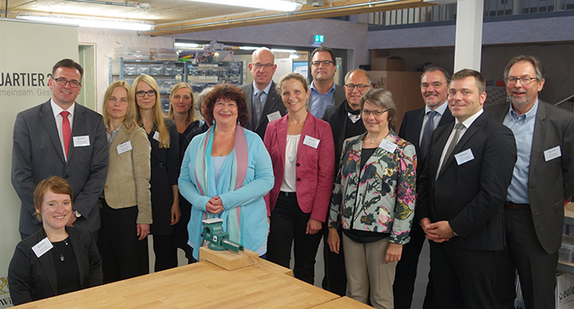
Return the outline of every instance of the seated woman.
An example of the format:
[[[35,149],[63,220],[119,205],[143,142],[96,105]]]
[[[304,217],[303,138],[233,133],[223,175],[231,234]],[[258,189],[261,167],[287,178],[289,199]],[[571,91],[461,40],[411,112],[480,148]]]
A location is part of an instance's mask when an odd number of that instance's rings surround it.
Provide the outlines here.
[[[332,252],[339,253],[341,242],[337,229],[341,225],[343,233],[343,245],[349,297],[365,303],[369,300],[374,308],[393,308],[393,286],[396,265],[401,257],[403,244],[408,243],[415,205],[416,157],[414,146],[401,138],[392,130],[396,109],[391,93],[383,89],[371,89],[364,94],[360,100],[361,118],[368,132],[345,140],[340,165],[332,197],[329,224],[328,244]]]
[[[229,234],[230,240],[243,245],[246,249],[257,252],[261,256],[266,254],[268,226],[266,206],[263,198],[273,186],[273,174],[270,157],[258,135],[241,127],[249,121],[246,100],[242,90],[231,85],[223,84],[215,87],[206,98],[206,122],[215,122],[208,131],[195,137],[187,149],[182,165],[179,181],[180,192],[192,205],[191,219],[188,226],[190,245],[194,248],[193,257],[197,260],[201,244],[202,220],[217,217],[223,219],[223,227]]]
[[[9,267],[8,279],[10,294],[13,304],[17,305],[102,284],[102,262],[95,243],[87,230],[66,225],[72,215],[72,198],[73,194],[71,186],[62,178],[54,176],[41,181],[37,186],[34,193],[34,203],[38,219],[42,224],[43,228],[18,244]]]
[[[313,116],[306,108],[310,91],[303,76],[296,73],[289,73],[281,78],[277,86],[288,111],[287,115],[276,121],[269,122],[264,143],[272,159],[275,177],[275,186],[265,198],[270,219],[270,230],[267,260],[289,268],[292,243],[294,243],[294,277],[314,285],[314,274],[315,258],[322,235],[320,231],[329,208],[334,176],[334,145],[332,132],[328,123]]]

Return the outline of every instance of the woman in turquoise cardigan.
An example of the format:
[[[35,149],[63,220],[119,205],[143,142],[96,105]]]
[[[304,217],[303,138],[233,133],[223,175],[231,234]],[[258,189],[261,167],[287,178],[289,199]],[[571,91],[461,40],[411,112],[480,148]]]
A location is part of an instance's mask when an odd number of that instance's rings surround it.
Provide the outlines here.
[[[263,198],[271,189],[274,183],[273,171],[270,157],[259,135],[243,128],[249,118],[245,96],[239,88],[225,84],[215,86],[206,99],[206,121],[214,124],[207,132],[194,137],[185,153],[179,179],[179,188],[181,193],[192,205],[191,217],[188,227],[190,245],[194,248],[193,255],[197,260],[201,244],[202,220],[212,218],[222,218],[224,230],[229,233],[230,240],[241,244],[247,249],[255,252],[264,257],[267,250],[267,236],[269,227],[265,202]]]

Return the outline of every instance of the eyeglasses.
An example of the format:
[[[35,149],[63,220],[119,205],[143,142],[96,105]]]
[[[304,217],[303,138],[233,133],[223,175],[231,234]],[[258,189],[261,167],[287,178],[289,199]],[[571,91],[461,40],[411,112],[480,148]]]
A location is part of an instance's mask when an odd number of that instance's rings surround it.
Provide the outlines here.
[[[273,68],[274,64],[266,63],[268,64],[254,63],[253,62],[253,66],[257,69],[263,69],[261,68],[268,69]]]
[[[514,77],[510,77],[505,79],[506,84],[511,85],[517,84],[516,83],[519,79],[522,85],[527,85],[534,81],[538,79],[535,77],[529,77],[525,76],[527,77],[522,77],[518,78]]]
[[[368,117],[370,115],[374,115],[376,117],[380,116],[386,112],[388,112],[388,110],[380,111],[377,110],[373,111],[366,110],[362,110],[361,112],[364,118]]]
[[[432,85],[433,88],[437,88],[441,87],[444,83],[440,82],[435,82],[431,84],[425,83],[421,84],[421,88],[423,89],[427,89]]]
[[[360,84],[346,84],[344,85],[347,89],[348,90],[352,91],[356,88],[360,91],[364,91],[370,85]]]
[[[311,64],[313,66],[319,66],[323,65],[328,66],[332,64],[334,64],[334,62],[329,60],[324,60],[322,61],[312,61]]]
[[[53,78],[57,85],[61,86],[65,86],[68,82],[71,88],[76,88],[80,87],[81,83],[75,80],[73,80],[69,81],[64,78]]]
[[[139,97],[144,97],[147,93],[148,97],[151,97],[156,95],[156,91],[155,90],[151,90],[146,92],[144,91],[140,91],[136,92],[136,95]]]

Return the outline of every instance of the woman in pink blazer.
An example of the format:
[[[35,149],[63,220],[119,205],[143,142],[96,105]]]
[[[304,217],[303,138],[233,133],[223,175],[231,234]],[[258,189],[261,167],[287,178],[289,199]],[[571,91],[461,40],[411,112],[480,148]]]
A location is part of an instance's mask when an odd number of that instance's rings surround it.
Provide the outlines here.
[[[288,73],[278,82],[278,90],[289,113],[280,119],[269,123],[265,136],[264,142],[272,160],[275,178],[275,186],[265,198],[270,224],[267,256],[268,260],[288,268],[290,264],[291,245],[294,241],[294,276],[313,285],[315,257],[321,238],[320,232],[328,210],[334,181],[334,144],[330,126],[328,123],[315,117],[307,111],[307,102],[310,92],[304,77],[296,73]]]

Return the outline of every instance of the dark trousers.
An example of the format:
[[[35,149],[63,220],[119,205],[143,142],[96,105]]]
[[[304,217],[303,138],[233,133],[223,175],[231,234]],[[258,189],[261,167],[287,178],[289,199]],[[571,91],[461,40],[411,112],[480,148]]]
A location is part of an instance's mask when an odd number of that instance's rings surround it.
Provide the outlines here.
[[[138,241],[136,221],[138,213],[137,206],[119,209],[113,209],[106,204],[105,200],[101,200],[101,227],[99,231],[98,244],[98,249],[102,258],[103,278],[103,283],[109,283],[149,273],[149,262],[147,238]]]
[[[452,246],[448,241],[441,244],[431,242],[431,263],[434,301],[437,308],[446,309],[477,309],[494,308],[494,295],[493,291],[495,282],[496,271],[494,251],[484,251],[466,250]]]
[[[271,213],[270,232],[268,240],[267,256],[267,260],[288,268],[290,267],[291,246],[294,242],[294,256],[295,260],[294,271],[294,277],[314,285],[314,274],[315,258],[322,234],[320,230],[317,234],[306,234],[306,230],[307,224],[310,218],[310,214],[303,213],[298,204],[295,193],[288,193],[288,197],[285,193],[281,192],[277,200],[275,207]]]
[[[343,251],[343,243],[341,240],[339,254],[332,252],[329,247],[327,240],[329,231],[328,226],[328,219],[323,225],[323,231],[322,229],[324,248],[324,276],[322,282],[323,289],[342,296],[346,296],[347,290],[347,281],[345,263],[345,259]],[[342,241],[342,233],[340,229],[338,229],[339,237]]]
[[[410,309],[412,304],[413,296],[417,274],[417,269],[419,261],[419,257],[426,238],[423,230],[419,224],[413,223],[410,235],[411,238],[408,244],[403,245],[403,249],[401,259],[398,263],[395,272],[395,278],[393,286],[394,302],[394,309]],[[432,303],[432,285],[430,271],[428,275],[429,279],[422,309],[428,309],[435,308]]]
[[[177,253],[177,248],[174,244],[173,239],[173,234],[169,235],[153,235],[153,246],[155,257],[155,264],[154,268],[155,272],[167,269],[176,267],[178,266]]]
[[[185,252],[185,255],[188,260],[188,264],[192,263],[193,259],[192,254],[192,248],[189,246],[188,241],[189,240],[187,226],[189,222],[191,213],[191,205],[180,193],[179,197],[181,214],[180,221],[174,225],[174,236],[173,238],[174,246],[181,249]]]
[[[515,273],[518,271],[526,309],[551,309],[555,308],[555,295],[556,277],[555,273],[558,261],[558,252],[550,254],[545,251],[538,240],[535,230],[530,209],[515,210],[505,209],[505,228],[507,243],[505,250],[497,253],[497,277],[495,289],[496,303],[496,308],[514,308],[515,292]]]

